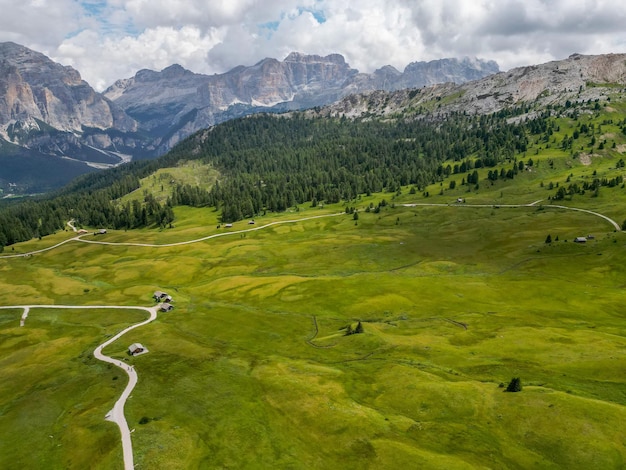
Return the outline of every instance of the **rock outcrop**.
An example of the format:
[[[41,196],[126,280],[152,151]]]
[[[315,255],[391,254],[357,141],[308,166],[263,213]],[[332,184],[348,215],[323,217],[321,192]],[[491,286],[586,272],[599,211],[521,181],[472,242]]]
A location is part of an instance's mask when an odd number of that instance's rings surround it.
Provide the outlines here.
[[[91,88],[88,83],[82,80],[78,71],[68,66],[63,66],[52,61],[42,54],[10,42],[0,44],[0,133],[7,138],[6,128],[12,124],[19,123],[35,125],[34,120],[38,120],[58,130],[80,133],[85,127],[103,130],[114,128],[123,132],[136,131],[137,123],[131,119],[116,105]]]
[[[573,54],[568,59],[518,68],[490,75],[481,79],[458,85],[451,83],[440,84],[420,89],[402,89],[391,93],[381,91],[369,92],[344,98],[321,111],[322,114],[354,117],[366,115],[394,115],[407,109],[420,110],[424,113],[444,114],[453,111],[475,114],[487,114],[510,108],[525,106],[528,110],[526,116],[532,117],[533,110],[541,110],[550,105],[607,98],[610,93],[626,87],[626,54],[588,55]]]

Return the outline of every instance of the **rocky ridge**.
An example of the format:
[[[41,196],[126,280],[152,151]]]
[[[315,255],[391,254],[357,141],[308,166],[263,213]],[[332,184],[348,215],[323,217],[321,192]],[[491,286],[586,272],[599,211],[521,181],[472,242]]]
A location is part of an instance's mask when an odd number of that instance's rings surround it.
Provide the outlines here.
[[[420,89],[405,89],[392,92],[375,91],[347,97],[327,107],[317,114],[333,116],[361,117],[373,115],[392,116],[409,110],[413,112],[443,114],[454,111],[475,114],[488,114],[508,108],[524,105],[537,109],[542,109],[549,105],[564,104],[568,101],[585,101],[606,98],[612,93],[626,87],[626,54],[589,55],[573,54],[568,59],[512,69],[507,72],[500,72],[474,81],[459,85],[447,83]]]
[[[32,142],[29,137],[32,131],[40,131],[47,125],[59,131],[67,132],[75,136],[80,136],[86,128],[96,131],[104,131],[114,129],[120,132],[133,132],[137,130],[137,123],[115,104],[91,88],[88,83],[82,80],[79,72],[71,67],[61,65],[52,61],[44,55],[13,43],[0,43],[0,136],[7,140],[27,147]],[[97,132],[93,132],[90,137],[93,144],[98,140]]]

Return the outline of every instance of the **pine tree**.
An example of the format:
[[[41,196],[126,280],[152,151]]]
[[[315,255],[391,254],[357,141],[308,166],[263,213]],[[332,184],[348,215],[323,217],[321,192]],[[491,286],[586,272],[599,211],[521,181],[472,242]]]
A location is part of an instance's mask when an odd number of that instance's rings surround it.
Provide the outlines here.
[[[551,235],[549,234],[548,234],[545,241],[546,244],[550,244],[552,241]]]
[[[520,378],[512,378],[506,389],[507,392],[518,392],[522,391],[522,387],[521,380]]]

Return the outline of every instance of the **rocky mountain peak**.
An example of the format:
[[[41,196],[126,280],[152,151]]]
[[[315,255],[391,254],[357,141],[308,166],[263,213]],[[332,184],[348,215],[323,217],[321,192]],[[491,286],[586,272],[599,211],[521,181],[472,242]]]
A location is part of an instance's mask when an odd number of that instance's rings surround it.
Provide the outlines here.
[[[313,55],[309,55],[298,52],[291,52],[284,60],[285,63],[295,62],[298,63],[306,63],[310,64],[317,63],[325,63],[337,65],[342,66],[347,65],[344,57],[340,54],[332,54],[325,56]]]
[[[460,59],[456,58],[448,58],[426,62],[422,61],[418,62],[413,62],[407,65],[404,71],[405,78],[413,76],[417,76],[422,77],[425,81],[424,85],[433,85],[437,83],[443,83],[450,82],[458,84],[482,78],[487,75],[490,75],[499,72],[499,67],[495,61],[488,61],[476,58],[464,57]],[[398,88],[407,88],[407,80],[401,80]]]
[[[53,79],[61,80],[65,85],[72,86],[80,85],[87,82],[83,82],[79,72],[70,66],[65,66],[51,61],[48,57],[43,54],[12,42],[0,43],[0,61],[16,68],[26,80],[37,80],[41,77],[47,76]]]
[[[91,88],[74,68],[54,62],[44,55],[13,43],[0,43],[0,139],[11,143],[15,149],[25,149],[37,159],[43,155],[65,157],[66,163],[71,159],[81,162],[73,164],[73,171],[83,168],[82,173],[90,169],[86,162],[99,166],[112,165],[131,158],[120,154],[130,147],[136,146],[132,139],[125,141],[118,135],[136,131],[137,123],[126,115],[119,107]],[[108,133],[116,133],[118,142]],[[13,162],[13,167],[19,167],[19,162]],[[31,167],[37,166],[31,162],[25,164]]]
[[[0,48],[0,66],[4,72],[0,77],[0,88],[3,99],[0,105],[0,134],[11,141],[7,128],[16,124],[20,127],[24,125],[29,128],[38,127],[32,120],[36,119],[61,131],[82,132],[83,127],[102,129],[117,127],[124,130],[131,130],[136,127],[135,123],[127,118],[118,108],[92,89],[87,82],[83,81],[78,71],[69,66],[64,66],[54,62],[44,55],[13,43],[1,43]]]
[[[162,70],[163,76],[169,78],[180,77],[187,74],[192,74],[194,73],[184,68],[178,64],[174,64]]]

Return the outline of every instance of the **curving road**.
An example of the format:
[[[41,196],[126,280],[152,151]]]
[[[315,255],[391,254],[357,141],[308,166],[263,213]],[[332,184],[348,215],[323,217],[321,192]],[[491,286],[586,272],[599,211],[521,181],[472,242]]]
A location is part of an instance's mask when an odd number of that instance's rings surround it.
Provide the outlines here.
[[[533,207],[537,207],[535,206],[543,200],[539,200],[528,204],[477,204],[455,203],[451,204],[439,203],[414,203],[400,204],[405,207],[419,207],[423,206],[442,207],[464,207],[487,208],[492,208],[496,207],[501,208],[510,208]],[[541,207],[546,208],[555,208],[583,212],[602,218],[610,223],[617,231],[621,231],[621,226],[615,221],[607,216],[597,212],[585,209],[560,205],[546,204],[542,204]]]
[[[102,353],[102,349],[115,341],[128,332],[136,328],[147,324],[155,320],[157,316],[159,305],[152,307],[129,307],[148,311],[150,315],[148,319],[142,322],[131,325],[94,349],[94,357],[102,361],[115,365],[125,371],[129,378],[128,383],[122,394],[113,407],[107,414],[105,419],[116,423],[120,429],[125,470],[132,470],[134,466],[131,435],[124,413],[124,407],[127,400],[139,379],[133,366],[107,356]]]
[[[125,242],[110,242],[94,240],[87,240],[82,238],[83,234],[68,239],[49,247],[25,253],[6,255],[0,255],[0,259],[26,257],[52,250],[72,241],[92,244],[118,246],[157,247],[170,247],[186,245],[201,242],[214,238],[239,234],[260,230],[276,225],[301,222],[315,219],[333,217],[344,215],[345,211],[340,213],[328,214],[271,222],[267,224],[246,229],[231,231],[226,231],[191,240],[173,243],[157,244]],[[506,208],[536,207],[542,200],[538,200],[531,203],[525,204],[477,204],[455,203],[412,203],[398,204],[404,207],[460,207],[491,208],[495,207]],[[621,226],[614,220],[603,214],[593,211],[585,209],[560,205],[546,204],[540,205],[545,208],[554,208],[587,213],[602,218],[608,222],[614,227],[616,231],[621,231]]]
[[[106,414],[105,419],[117,424],[120,430],[125,470],[133,470],[134,464],[131,435],[124,413],[124,408],[126,401],[137,383],[138,379],[134,366],[130,366],[124,362],[107,356],[102,353],[102,349],[117,340],[129,331],[154,321],[157,317],[160,304],[153,307],[129,306],[80,306],[58,305],[34,305],[12,306],[0,306],[0,309],[23,309],[23,314],[20,322],[20,326],[24,326],[24,322],[30,310],[34,308],[53,309],[111,309],[134,310],[143,310],[150,314],[147,320],[132,325],[124,329],[94,349],[94,357],[102,361],[115,365],[124,371],[129,377],[128,383],[120,397],[116,402],[111,410]]]
[[[94,240],[86,240],[80,237],[84,235],[79,235],[68,239],[49,247],[24,253],[5,255],[0,255],[0,259],[26,257],[52,250],[72,241],[101,245],[122,246],[155,247],[153,248],[164,247],[169,247],[185,245],[196,243],[219,237],[245,233],[260,230],[273,226],[282,224],[293,223],[322,218],[333,217],[346,214],[343,212],[328,214],[306,217],[299,219],[294,219],[277,221],[247,229],[221,232],[204,237],[196,239],[180,242],[161,244],[138,243],[126,242],[110,242]]]
[[[345,212],[339,212],[341,213],[328,214],[306,217],[299,219],[294,219],[271,222],[267,224],[250,228],[239,230],[221,232],[204,237],[196,239],[180,242],[161,244],[135,243],[127,242],[108,242],[93,240],[85,240],[79,237],[75,237],[71,239],[86,243],[105,245],[126,246],[153,247],[171,247],[191,244],[200,242],[219,237],[245,233],[264,229],[273,226],[282,224],[293,223],[322,218],[334,217],[345,214]]]

